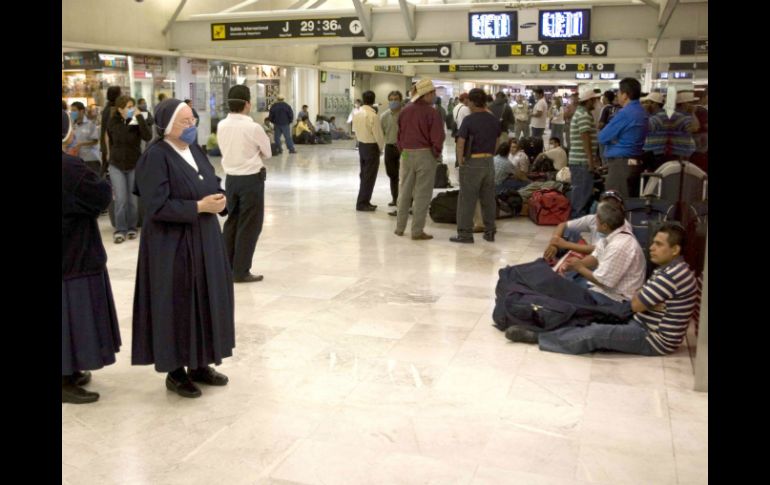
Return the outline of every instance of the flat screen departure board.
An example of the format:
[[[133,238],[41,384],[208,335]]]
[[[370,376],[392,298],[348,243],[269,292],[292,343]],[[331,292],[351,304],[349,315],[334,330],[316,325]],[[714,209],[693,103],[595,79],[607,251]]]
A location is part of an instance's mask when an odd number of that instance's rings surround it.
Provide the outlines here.
[[[469,28],[469,41],[483,43],[516,41],[518,37],[517,12],[513,11],[508,12],[471,12],[468,14]]]
[[[572,9],[568,10],[539,10],[539,40],[590,40],[590,9]]]

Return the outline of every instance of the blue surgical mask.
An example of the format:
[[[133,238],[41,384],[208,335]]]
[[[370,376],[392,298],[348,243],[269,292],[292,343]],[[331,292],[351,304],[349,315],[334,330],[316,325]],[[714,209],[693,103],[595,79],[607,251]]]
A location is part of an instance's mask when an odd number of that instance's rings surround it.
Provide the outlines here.
[[[79,112],[77,111],[72,111],[74,112],[70,112],[70,116],[73,122],[78,120],[79,114]]]
[[[183,131],[179,138],[182,141],[188,145],[191,145],[195,143],[197,139],[197,128],[194,126],[190,126]]]
[[[400,108],[401,106],[401,102],[399,101],[392,101],[390,102],[389,103],[389,108],[392,110],[396,110]]]
[[[132,118],[134,114],[135,110],[134,108],[129,108],[127,112],[127,118]]]

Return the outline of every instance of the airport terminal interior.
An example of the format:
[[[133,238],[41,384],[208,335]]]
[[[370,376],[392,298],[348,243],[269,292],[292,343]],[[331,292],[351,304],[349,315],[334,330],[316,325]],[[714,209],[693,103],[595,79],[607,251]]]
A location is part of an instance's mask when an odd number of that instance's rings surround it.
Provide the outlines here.
[[[399,0],[62,0],[63,205],[65,200],[65,164],[84,163],[95,184],[116,186],[121,171],[139,188],[137,225],[121,233],[124,212],[114,208],[124,194],[112,187],[112,201],[88,217],[103,245],[121,345],[112,362],[102,340],[101,366],[78,365],[79,319],[96,298],[79,299],[73,283],[93,276],[69,279],[63,268],[62,484],[242,484],[693,485],[708,484],[708,323],[707,174],[708,2],[696,0],[545,0],[539,1]],[[613,211],[623,214],[628,237],[650,270],[617,307],[672,317],[647,296],[666,266],[683,260],[691,277],[692,299],[677,345],[650,355],[600,349],[584,353],[546,351],[543,338],[536,344],[511,337],[514,301],[502,288],[507,268],[554,264],[559,258],[543,258],[560,223],[595,212],[601,244],[611,245]],[[252,282],[235,273],[211,273],[208,259],[225,258],[223,244],[215,243],[185,260],[184,241],[164,260],[149,255],[157,238],[198,223],[175,223],[143,189],[150,186],[150,163],[191,163],[203,182],[207,159],[229,195],[235,182],[259,175],[228,174],[230,159],[248,158],[232,148],[250,143],[260,168],[264,217],[249,271],[265,278]],[[136,334],[142,325],[153,325],[143,298],[177,315],[186,304],[199,310],[223,294],[231,294],[235,337],[222,359],[204,361],[229,378],[226,385],[199,385],[202,395],[191,399],[149,360],[137,366],[138,351],[164,336]],[[495,154],[471,150],[458,168],[458,141],[476,125],[453,126],[461,107],[470,105],[473,118],[492,111],[503,127],[493,146],[518,138],[526,164],[513,204],[507,188],[496,187],[496,230],[474,227],[473,244],[457,243],[463,196],[460,171]],[[421,207],[417,193],[411,206],[395,205],[387,150],[374,161],[375,175],[365,172],[367,154],[378,146],[365,120],[399,112],[400,188],[422,153],[447,174],[448,183],[432,179],[424,229],[411,226]],[[639,102],[649,117],[698,125],[659,143],[690,145],[685,155],[669,148],[657,153],[645,122],[638,155],[612,155],[615,141],[602,145],[602,130],[612,130]],[[588,137],[577,134],[582,107],[596,103],[594,156],[599,162],[585,209],[575,217],[573,163]],[[653,237],[676,249],[672,233],[652,231],[652,212],[679,186],[658,224],[680,223],[687,247],[675,261],[652,272]],[[619,207],[605,197],[615,160],[634,167],[637,159],[659,190],[629,182]],[[153,115],[152,140],[135,138],[136,156],[126,165],[113,124],[140,134],[140,114]],[[254,137],[230,140],[234,107],[241,107],[272,147],[254,149]],[[422,107],[440,112],[441,152],[414,144],[434,136],[415,112]],[[553,148],[553,136],[568,153],[562,169],[532,170]],[[290,139],[276,139],[275,106],[291,107]],[[568,207],[557,221],[543,218],[539,203],[547,194]],[[459,191],[448,222],[437,222],[443,192]],[[194,162],[172,144],[194,130]],[[223,231],[234,212],[205,214],[199,201],[194,218],[214,218]],[[197,328],[203,346],[222,346],[208,328]],[[527,315],[536,327],[548,319],[534,302]],[[166,345],[187,356],[195,345],[169,340]],[[166,286],[186,285],[189,299],[166,293]],[[187,263],[195,289],[178,281]],[[90,372],[90,382],[75,386],[75,371]],[[95,143],[79,149],[90,122]],[[394,233],[405,209],[410,213],[402,235]],[[361,202],[361,187],[374,181],[370,199]],[[638,201],[645,218],[638,227],[632,208]],[[653,334],[645,320],[623,321]],[[298,129],[300,112],[308,115],[305,134]],[[202,299],[198,290],[201,274],[209,282]],[[513,151],[501,157],[520,171]],[[546,107],[541,123],[534,116],[542,99]],[[217,320],[194,316],[190,326]],[[645,226],[651,233],[642,241],[636,228]],[[393,103],[392,92],[400,91],[403,103]],[[168,144],[165,158],[152,155]],[[570,282],[581,295],[594,293]],[[596,236],[584,228],[578,239]]]

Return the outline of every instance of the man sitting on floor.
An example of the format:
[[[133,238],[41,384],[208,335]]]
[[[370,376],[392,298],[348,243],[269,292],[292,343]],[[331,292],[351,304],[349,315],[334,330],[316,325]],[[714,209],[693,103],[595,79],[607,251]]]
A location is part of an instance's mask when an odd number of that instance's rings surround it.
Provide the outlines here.
[[[555,229],[551,239],[544,253],[544,257],[547,261],[560,256],[571,250],[583,254],[590,255],[595,250],[595,246],[600,239],[606,237],[598,229],[596,214],[590,214],[585,216],[570,220],[559,224]],[[609,202],[624,210],[622,197],[617,191],[609,190],[602,193],[600,197],[600,202]],[[591,236],[589,244],[578,244],[584,232],[590,232]],[[624,228],[631,232],[632,228],[628,221],[624,221]]]
[[[587,288],[600,297],[605,297],[618,302],[626,300],[630,301],[636,292],[644,283],[646,265],[643,251],[631,230],[627,227],[623,211],[617,204],[605,201],[599,204],[596,215],[597,231],[607,236],[595,242],[595,248],[592,254],[580,260],[576,259],[565,262],[565,269],[579,273],[576,282]]]
[[[606,350],[650,356],[666,355],[675,352],[684,339],[690,319],[696,303],[696,284],[694,274],[682,257],[686,232],[676,223],[665,223],[658,229],[650,248],[651,261],[659,266],[641,289],[634,296],[630,305],[635,315],[624,324],[608,324],[592,323],[586,327],[569,326],[538,334],[519,326],[511,326],[506,331],[506,338],[515,342],[538,343],[541,350],[570,354],[581,354],[599,350]]]

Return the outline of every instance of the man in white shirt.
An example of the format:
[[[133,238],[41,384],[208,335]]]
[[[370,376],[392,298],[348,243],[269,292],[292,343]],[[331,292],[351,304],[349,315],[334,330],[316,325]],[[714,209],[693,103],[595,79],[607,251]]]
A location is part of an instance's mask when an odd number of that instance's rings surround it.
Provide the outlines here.
[[[263,160],[272,157],[270,141],[263,128],[248,115],[252,107],[249,88],[243,85],[236,85],[230,89],[227,100],[230,113],[225,119],[219,122],[217,131],[219,147],[222,153],[222,166],[226,174],[225,188],[227,200],[228,217],[224,224],[223,233],[227,255],[232,267],[234,282],[254,282],[263,280],[263,275],[254,275],[250,273],[254,251],[262,228],[264,217],[264,188],[266,171]]]
[[[379,167],[379,158],[384,148],[385,140],[379,117],[372,106],[375,100],[375,94],[371,91],[367,91],[362,94],[363,106],[359,112],[353,116],[353,126],[359,145],[360,171],[360,186],[355,210],[362,211],[375,211],[377,206],[370,203]]]
[[[453,109],[453,117],[456,123],[457,129],[462,125],[462,122],[465,117],[471,114],[469,106],[468,95],[467,93],[462,93],[459,97],[459,102]]]
[[[623,211],[615,204],[605,202],[598,205],[596,217],[598,231],[607,235],[595,243],[595,250],[591,255],[579,260],[571,260],[566,263],[566,269],[577,272],[584,280],[578,278],[577,282],[583,284],[586,280],[588,289],[595,294],[599,294],[598,301],[603,297],[616,301],[631,301],[635,294],[644,284],[646,265],[644,254],[636,238],[626,225]]]
[[[544,91],[540,88],[535,88],[533,92],[537,101],[534,106],[531,116],[531,136],[537,138],[542,138],[546,127],[547,113],[548,109],[546,101],[545,102]]]
[[[546,157],[552,160],[554,168],[557,171],[567,166],[568,160],[568,156],[565,150],[561,146],[560,138],[554,137],[549,138],[549,149],[537,155],[533,164],[536,163]]]

